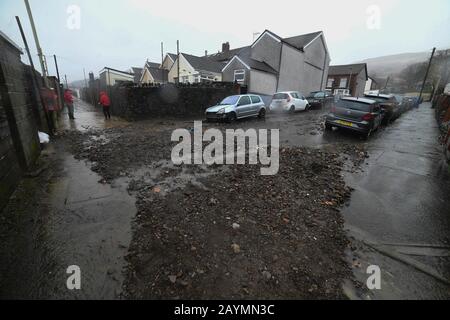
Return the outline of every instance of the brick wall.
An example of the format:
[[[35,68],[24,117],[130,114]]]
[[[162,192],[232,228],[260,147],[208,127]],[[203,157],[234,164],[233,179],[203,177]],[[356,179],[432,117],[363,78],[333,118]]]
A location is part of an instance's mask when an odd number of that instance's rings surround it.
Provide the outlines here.
[[[34,163],[40,153],[40,148],[38,136],[38,119],[39,113],[35,110],[36,106],[33,96],[34,89],[29,80],[29,74],[25,66],[20,59],[21,52],[18,48],[0,34],[0,209],[4,205],[20,179],[21,173],[29,169]]]

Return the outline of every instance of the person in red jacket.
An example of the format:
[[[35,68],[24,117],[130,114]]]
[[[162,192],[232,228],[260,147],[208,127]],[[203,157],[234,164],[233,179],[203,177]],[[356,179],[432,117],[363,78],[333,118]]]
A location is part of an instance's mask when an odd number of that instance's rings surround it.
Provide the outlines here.
[[[64,93],[64,101],[68,110],[68,114],[70,119],[75,119],[74,116],[74,111],[73,98],[71,90],[67,89],[66,89]]]
[[[104,112],[105,119],[110,119],[111,117],[109,109],[110,107],[110,100],[106,92],[102,91],[101,93],[100,91],[100,100],[99,104],[102,105],[103,109],[103,114]]]

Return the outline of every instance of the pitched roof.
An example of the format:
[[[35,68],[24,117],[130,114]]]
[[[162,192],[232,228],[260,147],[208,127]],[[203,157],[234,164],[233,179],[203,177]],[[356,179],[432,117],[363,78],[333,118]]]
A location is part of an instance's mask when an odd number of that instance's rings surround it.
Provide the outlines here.
[[[250,48],[250,46],[245,46],[247,47],[242,47],[226,51],[213,54],[207,56],[214,60],[224,62],[222,61],[227,61],[231,60],[234,56],[239,54],[240,51]]]
[[[174,61],[177,59],[177,54],[169,53],[166,54]]]
[[[135,83],[139,83],[143,70],[143,68],[133,67],[131,67],[131,71],[132,70],[134,75],[134,79]]]
[[[159,63],[158,63],[147,61],[146,63],[146,67],[149,68],[159,68],[161,64]]]
[[[237,56],[246,64],[251,68],[254,69],[271,73],[276,74],[277,74],[277,71],[264,62],[261,62],[251,58],[251,47],[245,47],[239,52]]]
[[[366,77],[368,76],[367,73],[367,64],[365,63],[361,63],[359,64],[354,64],[342,65],[330,66],[328,75],[342,75],[353,74],[357,74],[361,72],[361,70],[365,69],[366,73]]]
[[[158,67],[157,68],[151,67],[146,69],[151,73],[151,74],[154,80],[159,82],[163,82],[168,80],[168,70],[162,69]]]
[[[292,37],[282,39],[283,41],[300,50],[303,50],[306,45],[307,45],[322,33],[322,31],[318,31],[316,32],[310,33]]]
[[[206,56],[200,57],[191,55],[184,53],[183,54],[183,55],[192,67],[197,70],[201,70],[213,72],[220,73],[225,65],[224,63],[220,62],[217,61]]]

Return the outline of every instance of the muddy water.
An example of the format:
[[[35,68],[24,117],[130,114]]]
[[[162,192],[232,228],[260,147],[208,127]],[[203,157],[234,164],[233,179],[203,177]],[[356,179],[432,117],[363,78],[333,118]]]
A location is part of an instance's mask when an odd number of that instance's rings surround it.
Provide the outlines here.
[[[74,159],[71,155],[67,154],[64,160],[64,171],[62,175],[51,187],[50,205],[52,213],[47,224],[48,244],[53,251],[55,259],[54,273],[55,297],[61,297],[79,299],[110,299],[120,297],[123,278],[122,271],[125,265],[124,257],[131,239],[131,220],[136,215],[135,199],[126,193],[126,186],[119,181],[115,182],[113,186],[100,183],[101,177],[90,170],[89,166],[85,163]],[[66,280],[68,276],[65,272],[66,268],[71,265],[78,265],[81,270],[81,290],[70,291],[66,289]]]

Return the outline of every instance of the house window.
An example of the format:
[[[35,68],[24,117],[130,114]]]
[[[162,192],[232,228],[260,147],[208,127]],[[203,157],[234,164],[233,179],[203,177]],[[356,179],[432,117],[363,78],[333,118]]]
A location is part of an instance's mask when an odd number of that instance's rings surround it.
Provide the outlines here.
[[[237,70],[235,70],[234,73],[234,82],[244,82],[245,80],[245,70],[241,69]]]
[[[189,81],[189,76],[182,76],[181,78],[181,82],[184,83],[188,83]]]
[[[327,88],[332,88],[335,80],[334,78],[328,78],[327,84]]]
[[[340,79],[340,83],[339,87],[342,88],[347,88],[347,78],[342,78]]]

